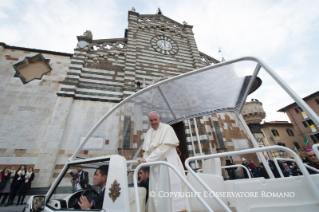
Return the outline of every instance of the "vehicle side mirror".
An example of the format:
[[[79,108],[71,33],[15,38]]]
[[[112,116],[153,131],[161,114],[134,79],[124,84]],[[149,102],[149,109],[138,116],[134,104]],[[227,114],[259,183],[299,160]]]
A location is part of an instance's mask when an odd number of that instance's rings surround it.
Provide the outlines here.
[[[34,196],[32,200],[31,209],[30,211],[33,212],[40,212],[44,210],[45,202],[45,196]]]

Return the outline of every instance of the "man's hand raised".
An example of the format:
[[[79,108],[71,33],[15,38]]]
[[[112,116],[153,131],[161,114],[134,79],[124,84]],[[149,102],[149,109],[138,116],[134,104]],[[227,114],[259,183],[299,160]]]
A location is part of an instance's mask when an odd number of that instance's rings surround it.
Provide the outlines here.
[[[94,202],[94,201],[93,199],[91,203],[90,203],[85,196],[81,196],[80,198],[80,202],[79,200],[78,203],[82,210],[83,209],[91,209],[92,206]]]

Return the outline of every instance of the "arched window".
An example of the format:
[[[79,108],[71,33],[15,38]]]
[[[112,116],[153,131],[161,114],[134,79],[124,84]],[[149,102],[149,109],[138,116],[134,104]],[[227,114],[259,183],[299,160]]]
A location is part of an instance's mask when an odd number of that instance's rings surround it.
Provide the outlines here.
[[[293,131],[290,129],[286,129],[287,134],[291,137],[295,136],[294,135]]]
[[[137,85],[137,89],[140,89],[141,83],[139,81],[135,84]]]

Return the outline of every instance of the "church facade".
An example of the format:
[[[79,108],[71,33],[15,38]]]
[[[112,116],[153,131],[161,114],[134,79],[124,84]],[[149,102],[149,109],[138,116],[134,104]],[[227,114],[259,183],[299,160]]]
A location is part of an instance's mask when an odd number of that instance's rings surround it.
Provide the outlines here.
[[[1,169],[7,165],[26,165],[34,168],[36,175],[33,187],[49,187],[60,172],[65,163],[90,130],[107,111],[125,98],[155,82],[220,62],[198,50],[191,24],[179,23],[161,14],[144,15],[133,11],[128,11],[128,24],[124,38],[94,40],[92,32],[87,31],[82,35],[77,37],[78,41],[73,54],[11,46],[0,42],[1,106],[1,136],[0,147]],[[251,143],[239,121],[232,113],[226,112],[180,122],[173,126],[181,142],[180,147],[182,161],[190,156],[235,150],[240,143],[246,143],[247,147],[253,147]],[[96,132],[89,144],[80,153],[80,157],[89,157],[113,154],[120,154],[131,160],[142,142],[142,136],[143,132],[134,130],[134,122],[129,118],[133,111],[126,111],[113,116],[114,124]],[[242,158],[236,155],[233,162],[240,164]],[[257,162],[255,156],[251,155],[244,158],[253,159]],[[200,168],[200,161],[193,166]]]

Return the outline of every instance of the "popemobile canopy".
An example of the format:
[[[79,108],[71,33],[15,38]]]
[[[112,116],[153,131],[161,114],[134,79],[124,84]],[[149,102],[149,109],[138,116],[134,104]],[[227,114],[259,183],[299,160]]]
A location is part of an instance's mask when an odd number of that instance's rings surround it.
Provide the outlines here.
[[[317,116],[301,98],[269,67],[265,63],[259,59],[254,57],[244,57],[241,58],[213,65],[192,71],[172,78],[161,81],[145,88],[127,98],[108,111],[92,129],[72,156],[70,160],[74,160],[82,148],[93,134],[101,126],[112,126],[112,121],[111,117],[119,113],[125,115],[129,115],[134,123],[134,132],[139,131],[143,132],[141,136],[149,129],[148,118],[148,114],[152,111],[156,111],[160,114],[163,123],[172,124],[191,118],[220,112],[231,111],[240,114],[248,94],[254,91],[260,86],[261,82],[257,75],[261,68],[270,74],[273,78],[296,102],[314,121],[318,127],[319,123]]]

